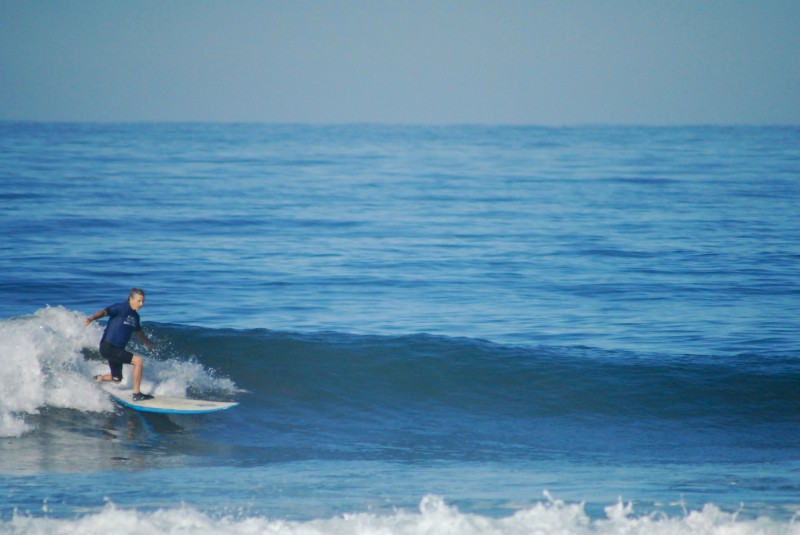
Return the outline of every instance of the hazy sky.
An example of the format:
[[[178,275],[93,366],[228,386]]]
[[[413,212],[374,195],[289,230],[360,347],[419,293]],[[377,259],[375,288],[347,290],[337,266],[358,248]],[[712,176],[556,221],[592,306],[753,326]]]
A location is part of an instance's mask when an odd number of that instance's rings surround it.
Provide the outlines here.
[[[76,1],[0,0],[0,119],[104,121],[196,121],[446,123],[517,123],[552,125],[593,123],[684,124],[800,124],[800,0],[490,0],[173,1],[101,0]]]

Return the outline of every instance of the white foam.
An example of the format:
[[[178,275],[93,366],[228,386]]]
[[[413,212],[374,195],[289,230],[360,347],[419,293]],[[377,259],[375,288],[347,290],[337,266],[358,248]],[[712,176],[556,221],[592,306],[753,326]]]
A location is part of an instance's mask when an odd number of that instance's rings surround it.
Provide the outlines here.
[[[240,391],[230,379],[218,377],[213,371],[206,368],[195,359],[170,358],[165,360],[158,360],[148,359],[145,365],[148,369],[147,376],[153,378],[153,384],[143,380],[143,390],[147,391],[149,389],[157,396],[187,397],[189,387],[200,392],[212,391],[231,395]]]
[[[18,436],[30,429],[24,415],[36,414],[45,407],[64,407],[90,411],[100,411],[111,410],[112,405],[91,380],[94,363],[85,360],[81,352],[84,347],[97,347],[101,334],[100,328],[94,325],[84,328],[81,314],[59,307],[48,307],[39,310],[32,315],[0,321],[0,353],[3,357],[3,365],[0,370],[0,437]]]
[[[4,320],[0,320],[0,352],[3,364],[0,368],[0,437],[18,437],[30,430],[29,416],[37,414],[46,407],[69,408],[85,411],[102,412],[113,410],[114,406],[106,394],[93,379],[94,375],[108,373],[108,364],[102,360],[86,360],[82,352],[83,348],[96,349],[102,335],[103,327],[94,323],[84,328],[82,314],[59,306],[40,309],[32,315]],[[238,391],[231,380],[219,377],[194,360],[175,358],[164,360],[146,358],[142,390],[160,395],[185,396],[189,387],[204,390],[214,390],[232,393]],[[130,387],[132,370],[126,366],[124,383]]]
[[[636,516],[631,505],[621,502],[606,509],[606,519],[589,519],[582,504],[569,504],[550,498],[507,517],[497,518],[461,512],[438,496],[426,496],[421,502],[418,511],[398,510],[388,514],[358,513],[302,522],[274,519],[258,516],[236,516],[214,517],[192,508],[185,507],[147,512],[119,509],[110,503],[100,512],[73,519],[55,519],[16,515],[8,522],[0,523],[0,534],[69,534],[73,533],[98,534],[200,535],[251,534],[294,535],[347,534],[370,535],[529,535],[608,535],[615,534],[638,535],[800,535],[800,525],[794,519],[784,522],[764,517],[750,520],[739,519],[736,513],[727,513],[712,504],[675,518],[657,514]]]

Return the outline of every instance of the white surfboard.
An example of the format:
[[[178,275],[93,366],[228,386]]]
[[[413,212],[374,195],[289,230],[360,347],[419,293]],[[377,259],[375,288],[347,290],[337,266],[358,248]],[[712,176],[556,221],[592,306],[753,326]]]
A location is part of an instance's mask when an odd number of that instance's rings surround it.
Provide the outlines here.
[[[129,389],[119,389],[109,386],[104,388],[112,397],[116,401],[122,405],[139,411],[146,412],[169,414],[197,414],[220,411],[236,406],[238,402],[223,402],[183,398],[163,396],[157,396],[150,400],[138,401],[133,401],[133,391]]]

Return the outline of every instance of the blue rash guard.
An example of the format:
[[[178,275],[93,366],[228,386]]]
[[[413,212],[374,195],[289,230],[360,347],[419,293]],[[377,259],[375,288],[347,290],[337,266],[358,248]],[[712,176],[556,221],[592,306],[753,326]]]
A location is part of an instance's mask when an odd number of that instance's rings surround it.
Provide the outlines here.
[[[124,349],[128,343],[133,333],[141,330],[140,318],[137,312],[132,309],[127,301],[115,304],[105,309],[110,318],[107,325],[102,338],[101,343],[105,342],[117,348]]]

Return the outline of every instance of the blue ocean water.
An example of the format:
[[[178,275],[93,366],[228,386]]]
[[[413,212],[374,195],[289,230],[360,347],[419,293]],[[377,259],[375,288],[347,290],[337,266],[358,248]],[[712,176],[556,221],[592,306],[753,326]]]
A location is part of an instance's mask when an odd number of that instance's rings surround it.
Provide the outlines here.
[[[0,122],[0,533],[721,533],[800,533],[800,129],[795,127],[580,127],[168,124],[64,124]],[[82,326],[83,317],[124,298],[134,285],[147,291],[143,323],[159,348],[145,353],[145,392],[239,401],[236,409],[199,417],[141,414],[114,405],[90,377],[107,369],[97,352],[102,325]]]

